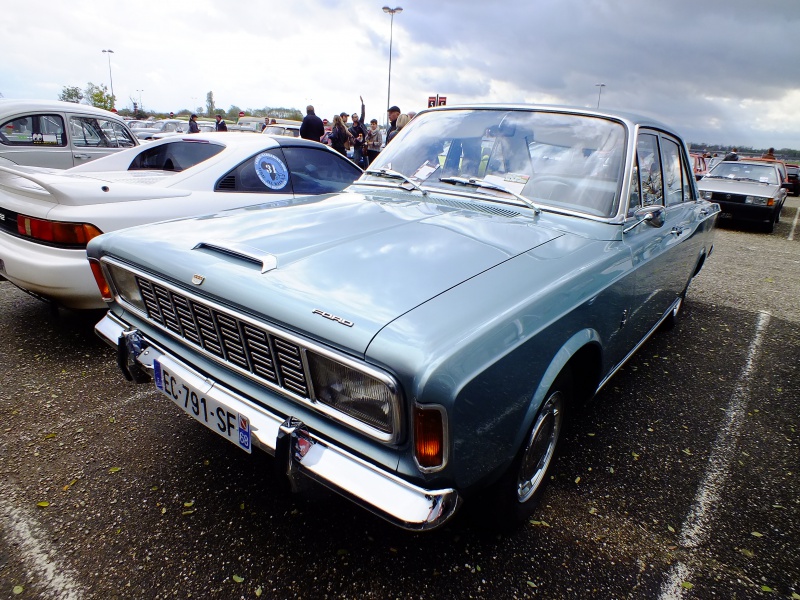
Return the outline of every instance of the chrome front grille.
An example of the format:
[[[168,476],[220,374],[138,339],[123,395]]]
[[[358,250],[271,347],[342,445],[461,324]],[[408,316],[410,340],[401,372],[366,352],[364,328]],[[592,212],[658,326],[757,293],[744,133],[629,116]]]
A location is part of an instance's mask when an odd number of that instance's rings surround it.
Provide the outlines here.
[[[240,319],[234,315],[206,305],[138,275],[136,280],[147,311],[148,318],[189,343],[256,377],[304,398],[309,398],[309,390],[300,347],[296,344]]]

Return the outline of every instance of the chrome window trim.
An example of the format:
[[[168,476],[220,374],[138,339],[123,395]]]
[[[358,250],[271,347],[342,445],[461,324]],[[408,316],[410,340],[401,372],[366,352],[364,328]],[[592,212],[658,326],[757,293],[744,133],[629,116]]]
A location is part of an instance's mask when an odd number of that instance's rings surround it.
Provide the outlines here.
[[[127,301],[118,293],[109,269],[104,269],[115,301],[167,335],[218,364],[239,374],[256,383],[325,415],[380,442],[395,445],[401,437],[402,425],[402,400],[399,385],[394,377],[382,370],[339,353],[307,339],[256,319],[167,282],[161,278],[113,258],[105,256],[100,259],[102,264],[110,264],[161,285],[169,290],[252,326],[263,330],[269,334],[286,340],[297,345],[303,357],[303,367],[305,374],[309,375],[305,352],[311,351],[381,381],[394,396],[394,418],[391,423],[392,432],[386,433],[327,405],[316,398],[311,378],[307,379],[309,398],[305,398],[279,385],[269,382],[191,342],[150,318],[147,313]]]

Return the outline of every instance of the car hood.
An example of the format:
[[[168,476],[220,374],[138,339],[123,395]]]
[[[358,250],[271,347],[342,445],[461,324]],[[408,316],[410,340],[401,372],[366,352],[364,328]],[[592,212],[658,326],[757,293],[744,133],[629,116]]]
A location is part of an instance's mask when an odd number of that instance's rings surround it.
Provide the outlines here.
[[[371,339],[388,323],[441,293],[509,259],[566,234],[537,225],[536,218],[524,211],[507,216],[416,200],[402,202],[353,192],[237,209],[205,217],[142,226],[100,236],[90,243],[89,255],[108,254],[168,278],[185,289],[312,336],[358,354],[365,351]]]
[[[742,195],[773,195],[778,192],[780,186],[776,184],[772,184],[723,178],[711,178],[705,177],[698,182],[698,189],[708,191],[737,194]]]

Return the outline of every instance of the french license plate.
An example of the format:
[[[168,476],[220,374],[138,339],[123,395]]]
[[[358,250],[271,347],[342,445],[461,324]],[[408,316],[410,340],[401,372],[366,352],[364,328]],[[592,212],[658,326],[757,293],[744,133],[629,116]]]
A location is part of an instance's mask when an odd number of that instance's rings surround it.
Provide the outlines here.
[[[203,392],[157,360],[153,361],[155,385],[160,391],[175,402],[179,407],[202,424],[247,452],[251,454],[251,434],[250,419],[241,413],[232,410],[229,406],[215,398],[213,386]]]

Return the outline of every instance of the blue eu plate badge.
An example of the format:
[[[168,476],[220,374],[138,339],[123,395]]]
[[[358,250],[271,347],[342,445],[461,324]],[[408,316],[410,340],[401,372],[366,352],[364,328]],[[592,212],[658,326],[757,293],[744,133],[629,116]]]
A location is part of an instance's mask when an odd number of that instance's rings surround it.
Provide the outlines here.
[[[244,449],[249,452],[251,451],[251,438],[250,421],[246,416],[239,414],[238,417],[239,445]]]

